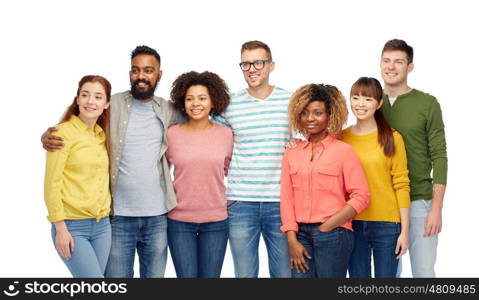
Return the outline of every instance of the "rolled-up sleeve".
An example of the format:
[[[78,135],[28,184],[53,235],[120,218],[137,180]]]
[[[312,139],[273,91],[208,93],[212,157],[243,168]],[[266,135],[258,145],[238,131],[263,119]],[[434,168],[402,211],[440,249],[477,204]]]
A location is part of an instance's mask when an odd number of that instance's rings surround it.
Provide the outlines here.
[[[287,149],[283,157],[282,162],[281,181],[280,204],[280,212],[282,224],[280,228],[281,232],[293,231],[298,232],[298,226],[295,215],[294,202],[294,194],[292,182],[290,175],[290,168],[289,159],[291,150]]]

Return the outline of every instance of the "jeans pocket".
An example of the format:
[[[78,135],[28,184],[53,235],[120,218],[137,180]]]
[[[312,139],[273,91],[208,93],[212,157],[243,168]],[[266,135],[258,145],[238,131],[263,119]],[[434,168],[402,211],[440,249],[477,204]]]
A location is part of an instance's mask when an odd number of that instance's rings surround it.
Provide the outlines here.
[[[230,209],[237,205],[239,201],[233,200],[228,200],[227,203],[227,209]]]
[[[336,248],[339,246],[340,232],[340,227],[335,228],[330,231],[326,232],[319,230],[319,226],[316,226],[317,232],[317,242],[318,242],[317,246],[323,248]]]

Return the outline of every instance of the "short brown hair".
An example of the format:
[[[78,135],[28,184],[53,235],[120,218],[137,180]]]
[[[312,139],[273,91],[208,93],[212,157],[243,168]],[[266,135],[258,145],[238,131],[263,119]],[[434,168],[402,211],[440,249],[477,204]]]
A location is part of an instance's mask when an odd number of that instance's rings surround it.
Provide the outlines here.
[[[263,42],[256,40],[252,40],[254,41],[248,41],[244,43],[241,47],[241,53],[242,53],[247,50],[252,50],[260,48],[264,49],[267,53],[269,57],[270,60],[272,60],[272,54],[270,49],[268,45]]]
[[[383,48],[381,55],[382,55],[387,51],[402,51],[406,53],[408,64],[413,62],[413,48],[409,45],[403,40],[397,39],[394,39],[387,41]]]
[[[186,93],[189,87],[199,85],[206,87],[208,91],[210,98],[214,108],[211,110],[210,115],[216,116],[221,114],[226,109],[230,102],[230,96],[227,84],[217,74],[207,71],[200,73],[194,71],[190,71],[181,75],[174,81],[170,95],[174,107],[186,115],[184,110]]]

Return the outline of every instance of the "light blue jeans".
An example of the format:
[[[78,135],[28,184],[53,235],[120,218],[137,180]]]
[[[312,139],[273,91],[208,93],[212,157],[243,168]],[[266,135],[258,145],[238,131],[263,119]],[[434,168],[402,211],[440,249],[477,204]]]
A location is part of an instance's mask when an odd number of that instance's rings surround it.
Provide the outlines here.
[[[115,216],[111,217],[112,237],[112,242],[111,249],[104,277],[113,278],[111,277],[132,278],[134,275],[133,269],[135,257],[135,252],[138,251],[141,278],[159,278],[164,277],[167,259],[167,219],[166,215],[146,217],[135,217]]]
[[[74,241],[74,249],[71,254],[71,258],[67,259],[59,254],[61,258],[70,271],[74,278],[103,278],[103,276],[107,262],[111,243],[111,230],[109,218],[105,217],[98,222],[94,219],[68,220],[64,221]],[[51,234],[54,245],[55,245],[56,229],[52,223]]]
[[[409,248],[409,254],[413,278],[431,278],[435,277],[434,266],[436,261],[438,240],[438,234],[430,237],[424,237],[424,222],[431,208],[432,200],[411,200],[410,215]],[[400,277],[402,270],[402,264],[400,260],[398,268],[397,277]]]
[[[238,278],[254,278],[258,277],[259,265],[259,260],[258,251],[260,234],[262,234],[264,239],[268,255],[270,277],[292,277],[289,260],[289,251],[286,237],[280,230],[281,223],[280,214],[280,202],[259,202],[237,201],[228,201],[229,231],[229,236],[230,246],[234,263],[235,275]]]

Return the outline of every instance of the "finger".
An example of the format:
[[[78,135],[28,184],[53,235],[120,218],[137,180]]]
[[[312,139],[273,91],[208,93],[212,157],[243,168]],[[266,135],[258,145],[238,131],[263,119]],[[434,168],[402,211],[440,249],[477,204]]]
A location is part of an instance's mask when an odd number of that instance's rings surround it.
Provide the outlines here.
[[[398,241],[395,249],[395,254],[398,254],[401,249],[401,245]]]
[[[308,265],[304,258],[304,256],[302,256],[300,260],[301,266],[304,271],[303,272],[305,272],[307,270],[309,270],[309,266]]]
[[[49,140],[57,140],[61,141],[65,140],[61,137],[56,135],[50,135],[50,136],[46,138]]]
[[[47,130],[48,133],[50,133],[54,131],[55,131],[59,130],[55,127],[49,127]]]
[[[310,255],[306,249],[304,249],[303,254],[303,255],[309,259],[312,259],[311,255]]]
[[[73,252],[75,247],[74,240],[71,236],[70,245],[71,252]]]

